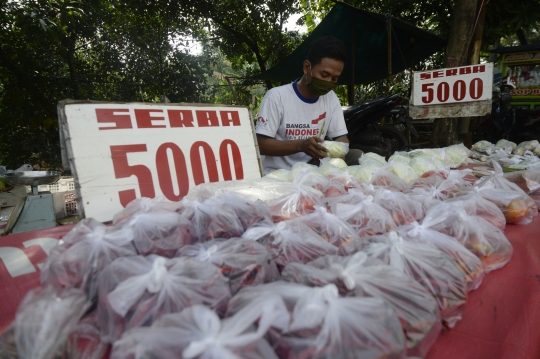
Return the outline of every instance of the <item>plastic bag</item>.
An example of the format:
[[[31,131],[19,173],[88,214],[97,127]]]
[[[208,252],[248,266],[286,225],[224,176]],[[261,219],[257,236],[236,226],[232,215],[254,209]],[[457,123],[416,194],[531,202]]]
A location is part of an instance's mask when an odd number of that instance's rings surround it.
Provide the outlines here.
[[[223,314],[231,295],[228,283],[218,267],[189,258],[175,258],[169,259],[153,255],[145,257],[139,256],[120,258],[109,265],[101,274],[99,280],[99,298],[97,312],[97,319],[103,334],[103,340],[111,343],[120,338],[124,331],[132,328],[151,325],[158,316],[168,313],[179,312],[185,308],[195,304],[204,304]]]
[[[358,234],[344,221],[337,216],[331,213],[329,213],[325,207],[315,206],[315,212],[298,218],[294,221],[298,221],[306,225],[328,242],[338,247],[345,243],[347,243],[352,240],[359,238]]]
[[[312,192],[297,186],[297,191],[293,193],[286,195],[271,201],[268,203],[273,221],[278,222],[295,218],[313,212],[315,206],[322,206],[323,204],[319,196]]]
[[[488,141],[484,140],[483,140],[473,144],[472,149],[478,152],[483,153],[489,155],[494,151],[494,145]]]
[[[388,159],[388,163],[393,163],[400,162],[405,164],[409,164],[410,162],[410,158],[407,152],[403,152],[397,151]]]
[[[329,358],[405,358],[405,341],[400,324],[395,312],[386,301],[376,298],[339,298],[337,289],[333,284],[320,288],[313,288],[307,291],[297,300],[292,313],[292,322],[288,332],[284,334],[271,328],[268,335],[279,357],[298,358],[312,358],[316,359]]]
[[[348,192],[341,195],[323,198],[327,208],[330,210],[335,204],[339,203],[352,204],[356,204],[361,202],[365,200],[368,196],[372,196],[375,192],[375,187],[372,185],[367,185],[362,189],[350,189]]]
[[[384,263],[396,268],[414,279],[433,295],[439,306],[440,314],[444,324],[449,327],[453,327],[460,318],[467,299],[467,286],[465,276],[453,259],[434,247],[427,244],[406,241],[395,232],[391,232],[387,234],[365,238],[358,241],[352,241],[340,248],[340,255],[350,255],[362,250],[370,257],[380,259]]]
[[[254,225],[261,223],[272,223],[272,219],[269,206],[266,203],[259,200],[255,201],[251,201],[247,199],[244,199],[232,193],[227,193],[216,198],[214,203],[222,207],[228,207],[236,214],[244,230],[245,230]]]
[[[305,263],[326,254],[336,254],[338,250],[336,246],[328,242],[306,225],[297,221],[292,220],[280,222],[276,225],[263,225],[250,228],[243,234],[242,238],[257,241],[262,244],[269,250],[280,270],[291,262],[300,262]]]
[[[227,315],[232,315],[249,303],[262,301],[267,295],[277,295],[281,297],[292,314],[292,321],[287,330],[271,327],[267,336],[278,357],[291,359],[308,358],[318,359],[327,358],[405,358],[405,341],[399,321],[393,309],[385,301],[375,298],[341,298],[335,285],[331,284],[320,288],[311,288],[300,284],[281,282],[275,282],[268,284],[243,288],[230,302]]]
[[[433,246],[453,259],[465,276],[467,284],[467,288],[469,291],[477,289],[480,285],[484,276],[484,269],[482,263],[479,258],[472,253],[466,248],[455,238],[429,227],[438,222],[440,219],[435,212],[431,212],[431,216],[424,218],[422,224],[414,222],[406,226],[398,227],[397,231],[404,240],[420,243],[425,243]]]
[[[396,224],[393,219],[391,214],[385,209],[373,201],[373,196],[366,196],[362,201],[356,204],[337,203],[333,204],[330,211],[347,223],[361,237],[370,236],[385,233],[396,228]]]
[[[523,156],[524,155],[526,151],[533,151],[539,146],[539,142],[536,140],[532,140],[530,141],[526,141],[522,142],[514,149],[513,153],[519,155]]]
[[[349,143],[347,143],[336,141],[325,141],[319,144],[324,147],[329,151],[324,153],[329,158],[344,158],[345,156],[349,151]]]
[[[471,153],[470,158],[482,162],[487,162],[489,155],[477,151],[473,148],[471,151]]]
[[[283,327],[287,325],[290,320],[290,315],[282,300],[278,295],[267,296],[260,301],[251,303],[231,317],[221,320],[215,312],[208,308],[200,305],[195,305],[177,313],[163,315],[149,328],[137,328],[125,333],[123,337],[115,343],[111,359],[124,359],[136,357],[147,357],[157,359],[195,358],[216,359],[228,358],[267,359],[274,359],[278,358],[271,347],[263,337],[271,326]],[[257,329],[253,326],[257,322]]]
[[[195,228],[196,234],[200,241],[206,241],[215,238],[223,238],[240,237],[244,229],[235,211],[229,206],[220,201],[217,197],[210,198],[202,202],[185,197],[181,201],[181,208],[178,212],[191,221]]]
[[[267,203],[272,200],[297,191],[297,186],[293,183],[286,181],[263,177],[263,178],[205,183],[200,184],[190,190],[187,197],[192,200],[197,199],[201,201],[217,196],[220,196],[226,193],[233,193],[241,198],[253,201],[261,200]],[[309,187],[301,187],[315,193],[322,197],[322,193]]]
[[[365,253],[359,252],[351,256],[325,256],[306,264],[294,263],[289,264],[283,271],[282,279],[286,280],[319,287],[334,283],[342,295],[353,295],[359,297],[373,297],[385,300],[396,312],[401,323],[407,342],[408,356],[417,356],[424,357],[438,336],[441,326],[437,302],[421,285],[405,274],[394,268],[384,264],[379,260],[367,257]]]
[[[444,148],[445,152],[445,160],[452,162],[451,168],[456,168],[466,164],[468,159],[470,155],[470,151],[462,144],[452,145]]]
[[[435,230],[449,235],[453,237],[481,260],[483,266],[486,273],[503,267],[511,258],[513,251],[512,246],[502,231],[484,219],[467,213],[463,208],[446,203],[443,203],[432,208],[427,214],[424,220],[426,225]]]
[[[289,176],[290,170],[284,169],[281,169],[274,171],[264,176],[264,178],[272,179],[276,179],[280,180],[287,181],[289,180]]]
[[[408,164],[401,162],[395,161],[390,164],[388,168],[389,171],[400,178],[401,179],[406,183],[409,183],[417,178],[418,178],[418,176],[411,166],[410,168]]]
[[[495,145],[494,150],[498,150],[501,149],[509,153],[511,153],[517,146],[517,144],[513,142],[504,139],[500,139]]]
[[[406,195],[400,192],[393,191],[382,188],[377,189],[373,198],[373,201],[388,211],[391,215],[393,220],[397,226],[400,226],[408,224],[412,222],[421,220],[424,216],[424,211],[422,204],[410,198]]]
[[[68,358],[77,359],[100,359],[104,358],[108,351],[109,347],[107,343],[101,341],[101,333],[99,329],[94,312],[79,321],[71,331],[68,337],[65,356]]]
[[[245,286],[259,284],[266,282],[279,280],[279,273],[275,263],[271,259],[271,255],[264,246],[252,240],[237,238],[227,240],[216,239],[206,242],[186,246],[178,250],[177,256],[184,257],[191,257],[202,262],[211,263],[220,268],[223,275],[228,279],[232,295]]]
[[[382,156],[372,152],[367,152],[369,153],[363,153],[358,162],[362,165],[371,161],[375,161],[381,165],[386,165],[387,163],[386,159]]]
[[[445,163],[440,159],[436,157],[423,154],[412,156],[409,164],[413,169],[418,176],[420,177],[425,173],[430,171],[447,169],[449,166],[445,165]]]
[[[468,173],[467,171],[459,175],[459,171],[452,171],[452,173],[440,172],[436,172],[432,171],[430,176],[424,178],[420,178],[412,182],[409,188],[404,191],[409,197],[421,203],[427,209],[441,202],[458,195],[464,191],[472,188],[471,184],[462,177]]]
[[[502,169],[498,163],[493,162],[495,174],[481,178],[475,185],[481,196],[495,203],[502,211],[506,219],[506,223],[525,224],[532,222],[532,217],[538,215],[538,208],[535,202],[521,189],[515,184],[504,178],[504,174]]]
[[[470,190],[471,191],[466,191],[458,196],[445,200],[446,203],[456,206],[465,210],[467,214],[480,217],[492,224],[499,229],[504,230],[506,223],[505,217],[500,208],[492,202],[481,196],[478,191]]]
[[[303,162],[297,162],[292,166],[290,171],[289,174],[289,180],[290,182],[294,182],[297,177],[299,173],[304,173],[313,171],[314,172],[318,172],[318,166],[310,164]]]
[[[345,161],[339,158],[330,158],[326,157],[321,159],[320,162],[319,172],[325,176],[327,176],[329,173],[337,171],[341,171],[348,167]]]
[[[328,186],[329,180],[322,174],[319,171],[316,167],[300,167],[295,173],[295,177],[290,180],[298,186],[306,186],[311,187],[317,190],[322,192]]]
[[[355,178],[365,183],[370,183],[373,173],[378,169],[384,165],[379,162],[375,161],[366,161],[365,163],[359,166],[353,175]]]
[[[358,180],[347,172],[342,171],[338,172],[329,173],[327,177],[329,181],[328,185],[324,188],[323,193],[326,197],[330,197],[338,195],[346,194],[351,189],[368,190],[368,185]]]
[[[173,257],[180,247],[197,242],[198,238],[195,228],[190,220],[175,212],[167,211],[153,211],[151,212],[142,212],[134,214],[128,219],[123,221],[118,225],[115,228],[125,233],[125,238],[133,243],[136,248],[138,253],[142,255],[155,254],[166,257]]]
[[[65,344],[69,332],[74,328],[89,306],[84,293],[78,289],[67,289],[59,291],[51,286],[34,289],[27,293],[16,313],[14,325],[14,336],[17,347],[19,358],[24,359],[52,359],[57,351]]]
[[[404,180],[403,180],[388,170],[389,166],[384,166],[375,170],[372,175],[370,182],[373,185],[386,187],[395,189],[399,191],[403,191],[408,187]]]
[[[137,253],[135,248],[127,237],[126,232],[121,230],[115,230],[111,227],[107,227],[94,219],[83,219],[66,234],[58,245],[52,248],[41,270],[40,279],[43,285],[51,285],[60,290],[67,288],[81,288],[87,295],[90,301],[97,295],[98,275],[106,266],[117,258],[136,255]]]
[[[147,213],[156,211],[161,212],[166,211],[170,211],[172,212],[177,211],[180,207],[180,202],[172,202],[168,200],[163,196],[159,196],[155,198],[147,198],[145,197],[133,200],[123,209],[117,213],[113,217],[113,225],[116,225],[124,221],[130,219],[134,215],[140,213]]]
[[[505,179],[515,184],[532,198],[536,203],[538,207],[540,204],[540,170],[526,170],[524,171],[512,172],[504,174]]]

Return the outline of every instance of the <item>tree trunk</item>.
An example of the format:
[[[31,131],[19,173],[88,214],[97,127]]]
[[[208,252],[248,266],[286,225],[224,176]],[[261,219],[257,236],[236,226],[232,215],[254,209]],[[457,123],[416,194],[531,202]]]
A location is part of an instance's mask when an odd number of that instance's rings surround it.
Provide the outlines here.
[[[445,62],[444,67],[456,67],[466,65],[468,61],[468,51],[471,40],[476,19],[478,2],[483,0],[456,0],[452,13],[452,19],[445,56]],[[434,120],[434,126],[430,142],[430,147],[443,147],[454,144],[457,138],[457,128],[458,118],[442,118]]]
[[[516,34],[521,45],[527,45],[528,43],[527,39],[524,32],[522,28],[521,28],[516,31]]]

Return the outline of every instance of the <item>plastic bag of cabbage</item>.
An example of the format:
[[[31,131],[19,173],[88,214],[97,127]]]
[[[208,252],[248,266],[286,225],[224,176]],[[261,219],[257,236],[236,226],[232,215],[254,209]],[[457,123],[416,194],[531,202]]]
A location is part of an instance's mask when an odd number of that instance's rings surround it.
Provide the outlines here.
[[[344,156],[348,153],[349,149],[349,144],[347,143],[335,141],[325,141],[320,144],[324,147],[329,151],[325,153],[328,157],[333,158],[344,158]]]

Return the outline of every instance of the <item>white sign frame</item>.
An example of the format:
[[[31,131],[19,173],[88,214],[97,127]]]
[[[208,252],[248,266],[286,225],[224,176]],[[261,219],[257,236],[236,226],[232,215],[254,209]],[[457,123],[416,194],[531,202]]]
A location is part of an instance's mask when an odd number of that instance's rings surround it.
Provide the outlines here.
[[[412,104],[415,106],[427,106],[453,104],[483,101],[491,99],[493,88],[493,63],[487,63],[483,64],[473,65],[418,72],[413,73],[413,89]]]
[[[133,198],[164,196],[171,200],[178,200],[197,184],[229,180],[261,178],[260,157],[251,113],[248,107],[203,104],[138,103],[62,100],[58,106],[63,168],[70,168],[74,177],[79,215],[106,223]]]

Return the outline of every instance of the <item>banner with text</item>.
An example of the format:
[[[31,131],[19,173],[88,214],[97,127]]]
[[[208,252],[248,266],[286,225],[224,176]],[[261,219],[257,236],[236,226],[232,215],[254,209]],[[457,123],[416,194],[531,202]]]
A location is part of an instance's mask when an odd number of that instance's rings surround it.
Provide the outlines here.
[[[231,106],[130,103],[100,103],[96,102],[64,100],[59,103],[59,118],[63,151],[63,163],[68,162],[74,176],[80,214],[87,218],[92,217],[103,222],[112,220],[113,216],[135,198],[146,197],[152,198],[161,195],[172,201],[178,201],[188,193],[191,188],[202,183],[244,179],[261,178],[261,173],[252,120],[248,108]]]
[[[426,106],[483,101],[491,99],[493,86],[493,63],[488,63],[484,64],[474,65],[419,72],[414,72],[413,93],[413,99],[412,104],[415,106]]]

